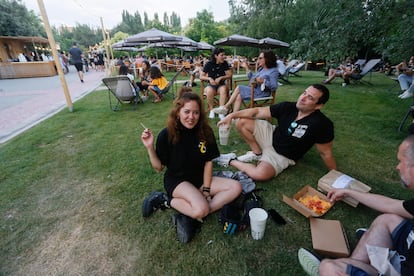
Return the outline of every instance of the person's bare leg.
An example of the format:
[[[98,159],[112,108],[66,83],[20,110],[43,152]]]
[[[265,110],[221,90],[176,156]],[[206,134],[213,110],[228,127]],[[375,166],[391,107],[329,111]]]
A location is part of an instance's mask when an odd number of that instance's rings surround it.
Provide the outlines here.
[[[205,89],[206,98],[207,98],[208,107],[208,111],[212,110],[212,109],[214,106],[214,97],[216,94],[216,93],[215,89],[210,86],[207,86]]]
[[[232,161],[228,164],[230,165],[241,171],[245,172],[248,176],[254,180],[259,181],[265,181],[270,179],[275,176],[276,172],[272,165],[266,162],[260,161],[259,161],[257,165],[249,163],[245,163],[237,160],[230,160]]]
[[[239,86],[237,86],[231,95],[229,99],[225,105],[224,105],[228,111],[231,107],[231,106],[235,101],[240,92],[239,91]]]
[[[198,189],[194,187],[191,183],[184,181],[178,185],[175,189],[173,193],[173,197],[171,201],[171,207],[183,214],[187,215],[195,219],[199,219],[200,220],[207,216],[210,212],[208,203]]]
[[[219,87],[217,93],[218,91],[219,97],[219,104],[220,106],[224,106],[227,100],[227,96],[228,94],[227,89],[225,85],[223,85]]]
[[[371,274],[379,274],[370,264],[370,263],[366,247],[367,244],[386,248],[392,248],[391,234],[398,225],[402,222],[403,218],[397,215],[391,214],[382,214],[375,219],[366,233],[362,236],[355,249],[349,258],[338,259],[334,260],[322,260],[320,267],[320,275],[338,275],[335,273],[345,272],[346,266],[348,264],[358,267]]]
[[[240,94],[238,94],[234,102],[233,107],[233,112],[236,112],[240,110],[241,105],[243,101]]]
[[[255,138],[253,134],[254,133],[255,125],[256,120],[252,119],[240,118],[236,123],[236,127],[238,131],[242,137],[249,146],[252,151],[256,154],[261,154],[262,152],[260,147]]]

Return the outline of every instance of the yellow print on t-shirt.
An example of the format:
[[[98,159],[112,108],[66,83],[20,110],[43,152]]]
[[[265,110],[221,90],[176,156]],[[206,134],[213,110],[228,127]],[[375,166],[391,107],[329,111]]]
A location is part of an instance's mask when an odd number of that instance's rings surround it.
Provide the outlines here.
[[[206,154],[206,141],[200,141],[199,145],[200,151],[200,152],[204,154],[205,152]]]

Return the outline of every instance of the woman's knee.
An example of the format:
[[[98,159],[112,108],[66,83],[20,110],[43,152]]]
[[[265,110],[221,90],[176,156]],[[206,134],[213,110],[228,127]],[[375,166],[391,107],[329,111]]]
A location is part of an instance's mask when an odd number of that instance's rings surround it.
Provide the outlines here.
[[[194,205],[192,209],[192,217],[195,218],[202,218],[206,217],[209,213],[209,206],[208,202],[204,200],[203,202],[200,202],[200,204]]]

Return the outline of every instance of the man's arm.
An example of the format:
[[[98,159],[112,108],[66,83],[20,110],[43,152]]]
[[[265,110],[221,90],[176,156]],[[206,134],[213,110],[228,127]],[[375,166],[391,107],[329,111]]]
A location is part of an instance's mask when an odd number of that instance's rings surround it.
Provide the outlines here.
[[[351,197],[363,204],[371,208],[383,213],[388,213],[395,214],[412,220],[413,216],[408,212],[407,212],[403,206],[403,200],[394,199],[392,198],[377,194],[360,192],[355,190],[349,189],[334,189],[329,191],[327,195],[331,201],[337,201],[342,199],[347,196]]]
[[[323,144],[316,144],[316,147],[319,153],[327,168],[331,170],[334,169],[336,169],[336,162],[333,155],[332,149],[333,141],[331,141],[331,142]]]

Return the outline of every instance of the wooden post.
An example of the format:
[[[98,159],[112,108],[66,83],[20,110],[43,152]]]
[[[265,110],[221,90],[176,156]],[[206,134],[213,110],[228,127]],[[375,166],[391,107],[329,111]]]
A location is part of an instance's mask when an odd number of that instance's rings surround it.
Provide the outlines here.
[[[70,95],[69,91],[60,61],[59,56],[57,52],[55,41],[50,26],[44,5],[42,0],[37,0],[38,4],[43,20],[43,21],[48,38],[49,43],[52,49],[52,53],[56,68],[57,68],[58,73],[64,93],[69,111],[70,112],[74,111],[73,110],[73,104]]]
[[[109,71],[111,61],[110,57],[110,53],[108,47],[108,41],[106,33],[104,26],[102,17],[100,17],[102,33],[104,41],[105,49],[107,58],[107,62],[105,64],[106,72],[106,76],[109,76],[110,74],[110,69]]]

